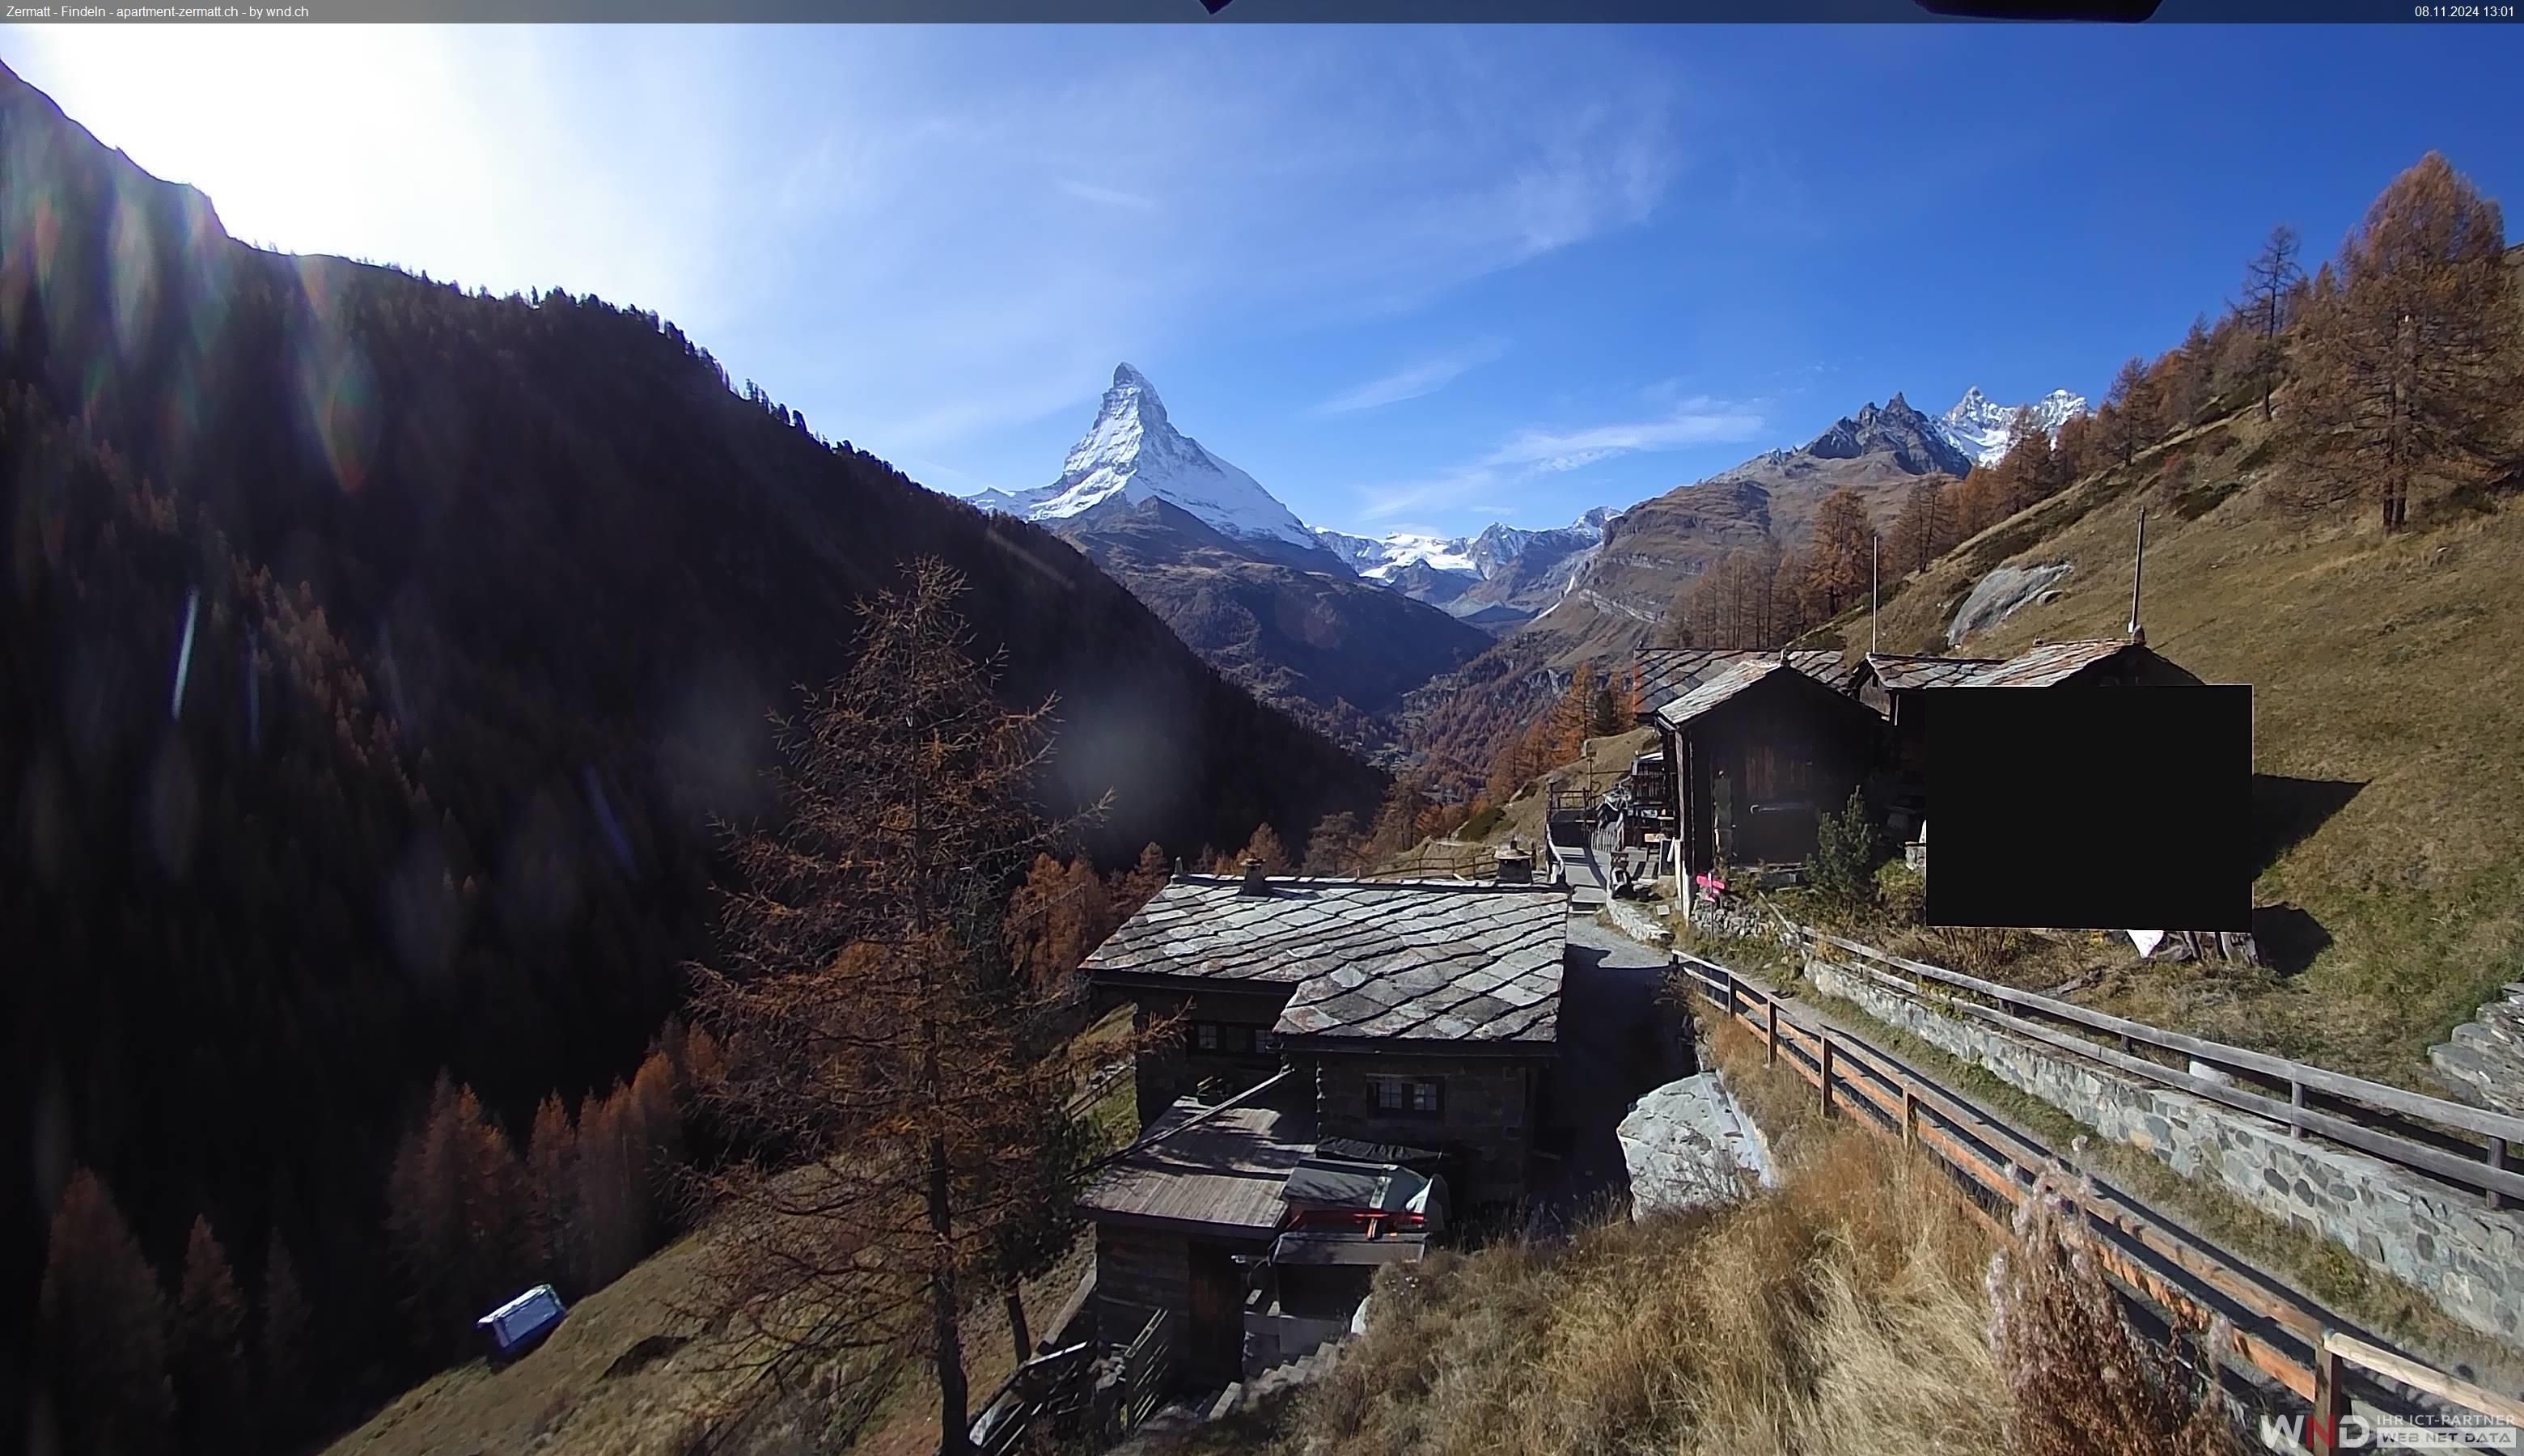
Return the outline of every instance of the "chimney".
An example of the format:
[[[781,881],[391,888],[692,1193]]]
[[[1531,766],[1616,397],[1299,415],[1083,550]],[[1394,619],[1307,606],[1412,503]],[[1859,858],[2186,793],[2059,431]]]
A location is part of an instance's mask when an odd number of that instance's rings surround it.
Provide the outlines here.
[[[1495,882],[1502,885],[1529,885],[1532,883],[1532,856],[1512,838],[1507,847],[1495,851]]]
[[[1248,856],[1239,861],[1243,879],[1238,893],[1247,896],[1266,896],[1271,893],[1263,862],[1255,857]]]

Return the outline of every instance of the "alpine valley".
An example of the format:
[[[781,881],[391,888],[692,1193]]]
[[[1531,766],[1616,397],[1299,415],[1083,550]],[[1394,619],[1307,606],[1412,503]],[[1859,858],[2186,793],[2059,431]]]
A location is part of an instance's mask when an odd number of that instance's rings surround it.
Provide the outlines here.
[[[1494,522],[1469,537],[1401,533],[1372,537],[1307,524],[1255,479],[1176,428],[1148,378],[1124,363],[1055,480],[1028,491],[987,490],[964,498],[978,508],[1027,517],[1070,541],[1146,603],[1205,658],[1257,695],[1349,746],[1381,756],[1434,705],[1484,699],[1470,688],[1488,679],[1520,701],[1548,694],[1577,660],[1623,654],[1646,641],[1680,588],[1729,550],[1801,545],[1817,505],[1843,486],[1857,489],[1879,523],[1889,518],[1906,489],[1922,478],[1957,478],[2003,456],[2022,412],[2053,433],[2086,402],[2063,389],[2022,409],[1997,405],[1975,387],[1942,416],[1923,414],[1898,394],[1838,420],[1801,448],[1775,450],[1625,510],[1591,508],[1567,526],[1534,529]],[[1489,704],[1513,718],[1519,704]]]

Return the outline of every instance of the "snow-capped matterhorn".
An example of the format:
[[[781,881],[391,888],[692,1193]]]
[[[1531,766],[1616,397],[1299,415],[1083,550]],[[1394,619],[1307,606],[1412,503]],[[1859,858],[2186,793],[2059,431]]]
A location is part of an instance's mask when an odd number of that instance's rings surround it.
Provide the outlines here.
[[[1938,420],[1941,431],[1960,452],[1980,465],[1994,465],[2005,457],[2010,444],[2014,420],[2018,407],[2001,405],[1987,398],[1975,385]],[[2087,413],[2087,399],[2061,388],[2030,404],[2037,419],[2054,438],[2067,419]]]
[[[1117,497],[1130,504],[1160,498],[1230,537],[1272,538],[1310,549],[1321,545],[1312,531],[1246,472],[1219,459],[1170,424],[1164,406],[1146,377],[1127,363],[1118,365],[1092,425],[1069,453],[1059,479],[1046,486],[1021,492],[986,491],[969,498],[975,505],[1042,521],[1077,515]]]

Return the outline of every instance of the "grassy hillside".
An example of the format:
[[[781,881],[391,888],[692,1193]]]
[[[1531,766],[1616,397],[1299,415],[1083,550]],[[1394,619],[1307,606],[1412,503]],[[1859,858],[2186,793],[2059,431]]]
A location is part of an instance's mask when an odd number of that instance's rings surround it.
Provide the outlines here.
[[[2278,468],[2257,409],[2182,434],[1966,542],[1920,575],[1902,582],[1877,622],[1886,650],[1943,650],[1945,625],[1971,584],[1999,563],[2071,562],[2055,600],[2031,606],[1964,645],[1972,654],[2005,655],[2045,640],[2117,635],[2128,619],[2137,510],[2149,510],[2143,619],[2150,645],[2208,679],[2255,686],[2257,774],[2302,782],[2264,787],[2260,806],[2274,823],[2255,902],[2303,912],[2273,920],[2282,971],[2143,965],[2106,981],[2093,997],[2137,1016],[2349,1070],[2426,1087],[2425,1050],[2524,965],[2524,713],[2514,643],[2524,639],[2524,507],[2502,498],[2439,504],[2389,540],[2359,516],[2309,521],[2271,505],[2266,489]],[[1852,643],[1867,640],[1863,616],[1834,624]]]

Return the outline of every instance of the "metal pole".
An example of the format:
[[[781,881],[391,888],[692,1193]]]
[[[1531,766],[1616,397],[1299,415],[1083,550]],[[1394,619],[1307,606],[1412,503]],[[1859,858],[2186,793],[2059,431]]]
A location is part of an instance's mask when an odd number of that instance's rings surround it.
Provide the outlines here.
[[[1876,618],[1878,604],[1878,584],[1880,554],[1880,536],[1870,532],[1870,601],[1869,605],[1870,654],[1876,653],[1878,645]]]
[[[2143,507],[2138,512],[2137,537],[2134,564],[2131,611],[2127,631],[2132,640],[2140,640],[2143,630],[2141,622],[2141,588],[2143,576],[2145,519],[2146,512]]]

